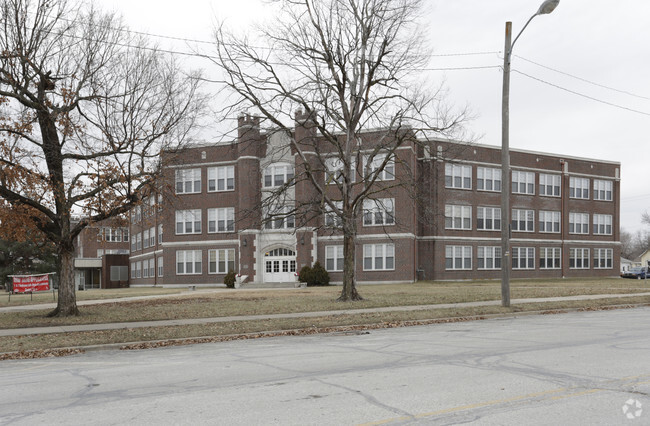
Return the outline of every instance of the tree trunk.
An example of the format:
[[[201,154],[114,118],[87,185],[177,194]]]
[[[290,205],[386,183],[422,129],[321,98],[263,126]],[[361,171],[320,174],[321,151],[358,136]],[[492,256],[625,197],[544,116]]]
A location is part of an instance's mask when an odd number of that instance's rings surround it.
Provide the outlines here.
[[[60,316],[58,317],[69,316],[76,316],[80,314],[76,303],[76,289],[74,277],[74,250],[62,244],[59,249],[59,264],[60,262],[59,273],[58,304],[56,308],[48,314],[49,317]]]
[[[336,300],[341,301],[354,301],[363,300],[363,299],[356,290],[356,261],[355,263],[356,254],[355,237],[346,233],[344,235],[344,256],[343,279],[343,288],[340,297]]]

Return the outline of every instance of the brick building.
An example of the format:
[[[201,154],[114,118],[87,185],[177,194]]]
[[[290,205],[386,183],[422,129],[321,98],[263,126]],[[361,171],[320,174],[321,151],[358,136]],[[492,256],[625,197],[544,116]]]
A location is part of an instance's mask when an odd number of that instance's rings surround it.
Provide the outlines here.
[[[131,214],[130,285],[220,285],[229,269],[248,277],[248,282],[265,283],[294,281],[294,272],[317,260],[328,269],[333,283],[342,281],[342,236],[328,226],[333,219],[323,210],[295,214],[287,212],[315,194],[307,182],[300,181],[279,200],[268,201],[277,187],[287,184],[312,159],[308,154],[305,161],[288,147],[287,138],[316,137],[307,126],[297,123],[293,134],[260,131],[258,118],[243,115],[238,121],[238,138],[230,143],[195,146],[163,156],[164,173],[160,196],[150,198]],[[500,209],[501,185],[500,148],[440,141],[407,140],[395,152],[377,184],[381,191],[365,204],[358,226],[356,269],[358,283],[499,278],[501,258]],[[511,154],[512,182],[512,278],[618,276],[620,254],[619,231],[620,189],[620,163],[571,157],[512,149]],[[363,150],[373,146],[374,132],[364,135]],[[410,190],[395,183],[412,180],[418,183]],[[325,169],[321,174],[324,186],[331,177]],[[267,222],[274,212],[287,213]]]

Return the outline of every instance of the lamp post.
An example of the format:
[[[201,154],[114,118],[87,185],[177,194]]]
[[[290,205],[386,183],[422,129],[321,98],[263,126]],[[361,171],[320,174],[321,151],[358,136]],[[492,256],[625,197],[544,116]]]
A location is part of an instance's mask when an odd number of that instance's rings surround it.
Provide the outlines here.
[[[503,75],[502,114],[502,158],[501,179],[502,183],[501,190],[501,212],[502,260],[501,264],[502,276],[501,290],[502,296],[502,307],[510,307],[510,270],[511,266],[510,245],[511,228],[510,211],[510,194],[511,188],[509,142],[509,102],[510,68],[511,56],[514,45],[533,18],[539,15],[551,13],[559,4],[559,0],[545,0],[535,14],[531,16],[522,29],[511,43],[512,23],[506,21]]]

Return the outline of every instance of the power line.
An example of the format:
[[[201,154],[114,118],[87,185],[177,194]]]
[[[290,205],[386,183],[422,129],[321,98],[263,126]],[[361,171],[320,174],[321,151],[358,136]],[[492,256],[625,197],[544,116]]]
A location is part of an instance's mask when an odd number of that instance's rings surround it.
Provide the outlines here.
[[[548,85],[578,96],[611,106],[621,109],[629,111],[648,116],[650,116],[650,113],[645,112],[613,103],[606,101],[587,95],[566,88],[544,80],[530,75],[514,69],[511,72],[515,72],[529,78]]]
[[[610,90],[638,98],[648,100],[650,100],[650,97],[641,96],[627,91],[621,90],[597,83],[556,69],[536,62],[525,58],[518,55],[513,55],[522,60],[538,66],[552,71],[561,74],[595,86]]]

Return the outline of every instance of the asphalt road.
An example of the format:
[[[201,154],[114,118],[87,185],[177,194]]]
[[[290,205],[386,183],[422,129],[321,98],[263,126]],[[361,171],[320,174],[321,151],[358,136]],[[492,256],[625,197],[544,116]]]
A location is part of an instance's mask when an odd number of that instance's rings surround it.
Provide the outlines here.
[[[0,424],[24,425],[51,424],[177,424],[276,425],[411,424],[546,424],[633,425],[650,424],[650,307],[611,311],[535,316],[373,331],[362,335],[326,335],[274,338],[137,351],[99,351],[66,358],[8,361],[0,362]]]

